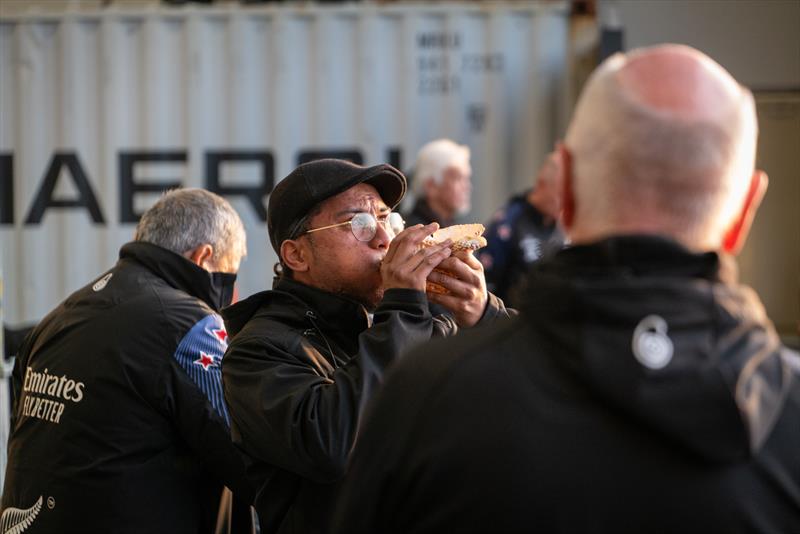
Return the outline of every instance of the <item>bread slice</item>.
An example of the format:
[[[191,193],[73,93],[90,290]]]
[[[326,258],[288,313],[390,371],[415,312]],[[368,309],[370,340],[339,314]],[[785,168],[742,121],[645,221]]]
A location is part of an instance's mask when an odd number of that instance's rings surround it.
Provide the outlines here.
[[[484,225],[477,223],[472,224],[464,224],[449,226],[438,230],[424,240],[422,244],[425,247],[433,246],[448,239],[452,240],[450,247],[454,253],[464,251],[472,252],[481,248],[487,245],[486,239],[482,235],[485,230]],[[426,284],[426,291],[430,293],[443,294],[448,294],[449,292],[446,288],[429,280]],[[434,271],[450,276],[455,276],[451,273],[442,269],[434,269]]]
[[[462,250],[475,251],[487,245],[486,239],[482,235],[485,230],[484,225],[477,223],[472,224],[464,224],[449,226],[438,230],[428,237],[423,242],[423,246],[431,246],[449,239],[453,242],[450,247],[455,252]]]

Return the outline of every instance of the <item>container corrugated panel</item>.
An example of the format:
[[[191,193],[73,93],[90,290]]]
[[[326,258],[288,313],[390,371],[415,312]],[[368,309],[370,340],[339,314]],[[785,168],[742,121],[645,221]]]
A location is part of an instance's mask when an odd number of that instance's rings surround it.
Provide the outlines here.
[[[407,171],[420,145],[443,135],[469,145],[473,152],[473,219],[483,221],[513,192],[525,188],[564,124],[568,16],[564,3],[511,2],[507,3],[376,6],[245,6],[164,8],[130,11],[112,8],[95,12],[7,16],[0,20],[0,224],[5,282],[5,319],[13,325],[39,319],[67,295],[114,263],[120,245],[132,238],[137,216],[157,199],[159,189],[174,185],[205,187],[226,194],[243,217],[248,231],[249,254],[239,276],[242,297],[270,286],[275,255],[269,246],[264,218],[270,188],[302,160],[321,155],[339,155],[369,164],[388,161]]]

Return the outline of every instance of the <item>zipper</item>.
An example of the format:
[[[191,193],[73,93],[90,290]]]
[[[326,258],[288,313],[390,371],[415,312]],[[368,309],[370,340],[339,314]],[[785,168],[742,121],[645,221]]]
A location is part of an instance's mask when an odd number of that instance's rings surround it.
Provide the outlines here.
[[[304,330],[303,334],[307,337],[314,333],[316,333],[325,343],[332,361],[334,368],[339,368],[336,356],[329,343],[326,337],[316,323],[317,315],[311,310],[306,310],[305,315],[311,324],[313,328]]]

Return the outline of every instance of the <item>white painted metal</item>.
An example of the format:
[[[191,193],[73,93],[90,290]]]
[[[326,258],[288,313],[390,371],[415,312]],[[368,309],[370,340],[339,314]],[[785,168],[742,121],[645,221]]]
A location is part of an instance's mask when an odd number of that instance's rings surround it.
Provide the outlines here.
[[[288,6],[162,7],[13,15],[0,17],[0,156],[13,156],[13,223],[0,225],[6,289],[5,317],[12,325],[37,320],[70,292],[86,283],[115,261],[118,247],[132,236],[133,223],[120,223],[120,151],[174,151],[178,161],[140,163],[134,168],[137,182],[179,181],[186,186],[205,186],[207,151],[267,151],[273,156],[276,181],[293,169],[302,150],[358,150],[368,165],[393,159],[406,171],[420,145],[444,135],[472,146],[474,167],[473,218],[483,220],[514,191],[524,189],[564,123],[567,34],[566,5],[556,2],[471,3],[321,6],[298,4]],[[40,224],[24,223],[55,153],[75,153],[96,196],[104,223],[93,223],[87,209],[47,209]],[[231,197],[248,228],[249,256],[239,275],[242,297],[269,286],[275,255],[269,247],[265,225],[244,197]],[[223,186],[258,184],[262,169],[255,161],[222,164]],[[72,174],[62,170],[55,192],[56,198],[75,199],[78,194]],[[157,193],[136,193],[133,204],[138,212],[152,204]]]
[[[11,376],[13,369],[14,358],[6,359],[4,340],[4,331],[0,327],[0,472],[5,473],[5,469],[7,460],[7,443],[10,433],[11,396]],[[2,268],[2,251],[0,251],[0,325],[3,325],[3,304],[4,290]],[[0,480],[0,493],[2,493],[4,481],[4,475]]]

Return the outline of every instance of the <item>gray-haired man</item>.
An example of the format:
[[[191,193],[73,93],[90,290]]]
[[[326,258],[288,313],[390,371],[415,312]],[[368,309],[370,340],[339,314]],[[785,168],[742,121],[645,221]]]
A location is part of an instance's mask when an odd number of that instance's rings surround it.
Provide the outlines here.
[[[460,145],[449,139],[443,138],[429,142],[419,150],[415,164],[413,184],[416,201],[409,211],[403,215],[407,225],[437,223],[443,228],[457,223],[459,218],[470,210],[472,184],[471,180],[472,170],[470,162],[470,148],[465,145]]]
[[[140,220],[134,242],[123,245],[117,265],[70,296],[42,321],[21,346],[13,376],[15,398],[0,529],[27,523],[27,532],[210,532],[213,528],[223,483],[249,503],[251,490],[243,479],[243,465],[228,437],[228,414],[222,397],[220,365],[228,340],[218,309],[230,303],[235,275],[246,249],[243,224],[228,202],[216,195],[196,188],[168,192]]]

